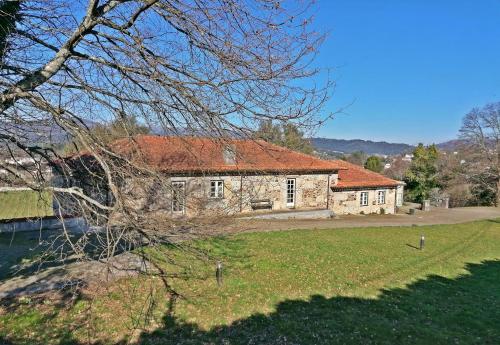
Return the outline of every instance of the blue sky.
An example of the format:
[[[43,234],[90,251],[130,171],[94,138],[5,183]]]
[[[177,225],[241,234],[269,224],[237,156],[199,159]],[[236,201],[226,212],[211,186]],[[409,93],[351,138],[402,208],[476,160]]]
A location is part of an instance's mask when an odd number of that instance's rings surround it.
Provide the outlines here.
[[[353,102],[345,111],[320,129],[317,135],[330,138],[383,140],[391,142],[424,143],[440,142],[455,138],[461,123],[461,118],[473,107],[500,100],[500,0],[318,0],[314,24],[315,29],[329,33],[316,62],[317,66],[333,68],[332,76],[337,84],[335,93],[326,106],[324,111],[334,111]]]

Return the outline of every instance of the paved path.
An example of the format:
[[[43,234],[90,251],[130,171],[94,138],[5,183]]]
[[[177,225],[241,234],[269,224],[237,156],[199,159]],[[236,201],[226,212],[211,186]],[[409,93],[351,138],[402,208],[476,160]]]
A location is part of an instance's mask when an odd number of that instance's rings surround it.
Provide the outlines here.
[[[231,233],[253,231],[269,231],[299,229],[353,228],[358,227],[385,226],[401,226],[424,225],[447,224],[453,224],[486,219],[500,218],[500,208],[490,207],[470,207],[466,208],[460,208],[446,209],[434,208],[427,212],[419,211],[414,215],[403,214],[389,215],[353,215],[339,216],[334,219],[325,219],[315,220],[307,219],[273,220],[269,219],[263,220],[238,220],[232,224],[227,224],[220,232],[227,232]]]

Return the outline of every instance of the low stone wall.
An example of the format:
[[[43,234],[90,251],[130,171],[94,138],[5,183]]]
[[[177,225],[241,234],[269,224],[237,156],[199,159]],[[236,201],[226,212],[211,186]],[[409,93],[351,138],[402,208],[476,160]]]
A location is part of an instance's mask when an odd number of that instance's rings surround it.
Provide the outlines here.
[[[44,217],[46,218],[24,219],[19,219],[3,221],[0,222],[0,233],[24,232],[27,231],[52,230],[59,229],[66,227],[69,231],[76,232],[84,231],[88,228],[84,219],[79,217],[68,218],[64,219],[64,223],[58,217]]]
[[[292,211],[275,213],[267,214],[262,214],[242,217],[238,219],[275,219],[279,220],[292,219],[330,219],[335,216],[334,212],[330,210],[315,210],[307,211],[301,210],[303,211]]]

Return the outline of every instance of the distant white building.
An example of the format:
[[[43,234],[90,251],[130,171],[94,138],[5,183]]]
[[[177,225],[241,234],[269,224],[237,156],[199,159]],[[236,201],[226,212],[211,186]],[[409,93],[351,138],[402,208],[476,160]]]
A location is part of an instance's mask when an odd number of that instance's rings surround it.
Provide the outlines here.
[[[403,161],[410,162],[413,160],[414,156],[413,154],[405,154],[402,158]]]

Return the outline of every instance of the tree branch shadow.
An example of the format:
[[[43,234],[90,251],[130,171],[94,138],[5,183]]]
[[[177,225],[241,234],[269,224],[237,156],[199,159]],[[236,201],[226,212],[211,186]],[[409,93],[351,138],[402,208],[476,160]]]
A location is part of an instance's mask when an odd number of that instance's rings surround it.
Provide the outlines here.
[[[500,344],[500,260],[491,260],[480,263],[468,263],[465,268],[468,272],[453,279],[432,274],[403,288],[383,289],[377,298],[366,298],[339,296],[330,298],[320,295],[313,295],[307,300],[286,300],[277,304],[274,312],[268,314],[258,313],[231,323],[204,330],[195,322],[184,322],[176,317],[175,306],[176,298],[171,299],[166,307],[162,326],[154,331],[143,331],[137,339],[137,344],[235,344],[412,344]],[[71,330],[60,334],[57,344],[83,344],[74,339]],[[130,343],[131,338],[124,338],[120,341],[106,341],[92,340],[89,344],[109,344],[122,345]],[[4,339],[0,340],[10,345],[29,344],[22,340]]]
[[[407,243],[406,242],[406,246],[407,246],[414,249],[419,250],[420,250],[420,248],[414,245]]]

